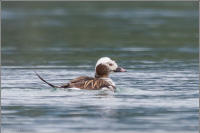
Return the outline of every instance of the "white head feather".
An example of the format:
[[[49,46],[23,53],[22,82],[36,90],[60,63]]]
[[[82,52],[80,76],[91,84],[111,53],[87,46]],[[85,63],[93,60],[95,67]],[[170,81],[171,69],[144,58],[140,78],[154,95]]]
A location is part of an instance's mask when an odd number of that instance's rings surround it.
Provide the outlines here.
[[[95,69],[96,69],[96,67],[100,64],[106,65],[110,70],[111,71],[112,71],[116,70],[118,66],[116,62],[112,60],[108,57],[103,57],[101,58],[97,61]]]

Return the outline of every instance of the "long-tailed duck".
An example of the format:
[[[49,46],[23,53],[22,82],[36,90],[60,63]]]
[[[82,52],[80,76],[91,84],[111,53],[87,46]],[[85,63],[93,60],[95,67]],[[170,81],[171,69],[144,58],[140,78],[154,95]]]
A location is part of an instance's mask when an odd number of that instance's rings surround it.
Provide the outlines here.
[[[116,89],[115,84],[112,80],[112,79],[109,78],[109,74],[112,72],[125,72],[126,70],[118,66],[116,62],[107,57],[102,57],[97,61],[95,69],[95,77],[81,76],[72,80],[68,83],[60,86],[56,86],[50,83],[43,79],[40,75],[36,73],[37,76],[43,81],[49,85],[54,88],[77,88],[91,90],[99,90],[105,88],[109,89],[113,91]]]

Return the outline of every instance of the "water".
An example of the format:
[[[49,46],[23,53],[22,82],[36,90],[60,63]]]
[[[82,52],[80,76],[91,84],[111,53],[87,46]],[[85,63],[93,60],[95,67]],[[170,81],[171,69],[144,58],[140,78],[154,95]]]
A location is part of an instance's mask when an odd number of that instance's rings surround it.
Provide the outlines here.
[[[9,133],[25,132],[34,133],[55,133],[68,132],[72,133],[89,132],[101,133],[105,132],[112,133],[125,133],[165,133],[169,132],[180,133],[194,133],[198,132],[198,111],[199,107],[198,72],[198,6],[197,2],[2,2],[2,82],[1,98],[2,106],[2,133]],[[34,73],[35,70],[43,77],[49,81],[57,85],[68,82],[69,80],[82,75],[94,76],[94,67],[98,58],[104,56],[108,56],[115,60],[121,66],[127,69],[127,73],[113,73],[111,77],[117,86],[117,93],[108,92],[67,89],[53,89],[48,86],[38,79]]]

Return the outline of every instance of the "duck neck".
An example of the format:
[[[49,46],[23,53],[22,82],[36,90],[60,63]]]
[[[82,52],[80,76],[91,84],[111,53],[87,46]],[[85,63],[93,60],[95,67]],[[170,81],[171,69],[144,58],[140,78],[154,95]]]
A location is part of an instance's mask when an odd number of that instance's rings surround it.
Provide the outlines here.
[[[109,77],[108,74],[100,75],[99,76],[96,72],[95,74],[95,78],[108,78]]]

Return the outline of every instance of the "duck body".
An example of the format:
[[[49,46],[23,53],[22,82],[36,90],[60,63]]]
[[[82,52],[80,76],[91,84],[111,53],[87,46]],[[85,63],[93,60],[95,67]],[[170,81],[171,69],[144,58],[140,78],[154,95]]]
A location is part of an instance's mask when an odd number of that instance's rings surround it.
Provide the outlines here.
[[[79,77],[74,79],[69,82],[68,84],[61,86],[61,88],[77,88],[91,90],[99,90],[103,88],[107,88],[112,90],[114,91],[116,87],[115,86],[115,85],[111,79],[109,78],[98,78],[85,76],[81,76]]]

